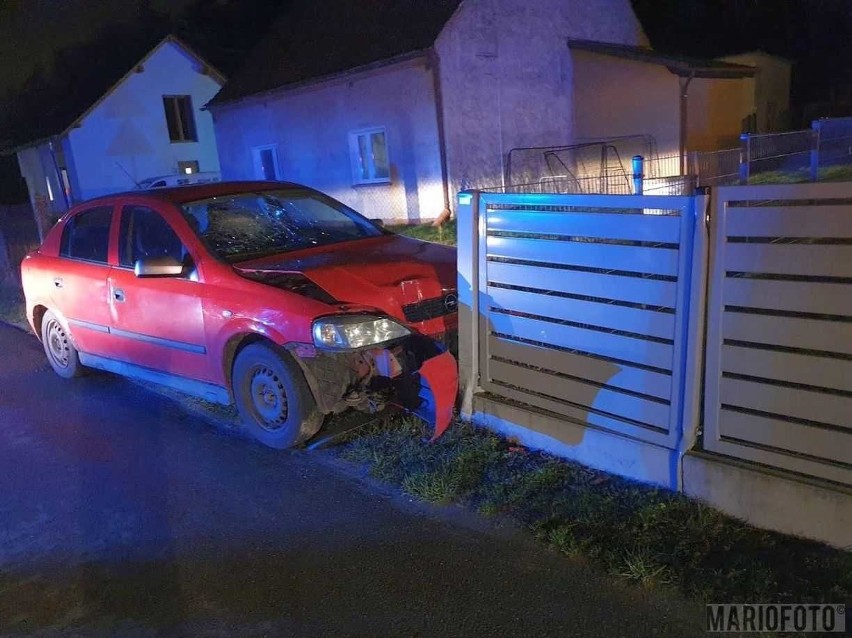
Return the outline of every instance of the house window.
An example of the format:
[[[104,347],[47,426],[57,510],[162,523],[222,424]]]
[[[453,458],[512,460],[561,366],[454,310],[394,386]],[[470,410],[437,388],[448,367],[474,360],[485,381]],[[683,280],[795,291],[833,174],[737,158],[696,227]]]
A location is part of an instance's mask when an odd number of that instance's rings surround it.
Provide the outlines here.
[[[357,131],[350,133],[349,138],[350,154],[352,166],[354,184],[390,183],[390,168],[387,145],[386,132],[384,128],[373,129]]]
[[[191,96],[185,95],[181,96],[164,96],[163,100],[165,115],[171,142],[193,142],[197,141],[197,135],[192,105]]]
[[[199,162],[194,160],[195,161],[178,161],[178,172],[181,174],[193,174],[199,172]]]
[[[280,171],[278,161],[276,145],[266,145],[268,146],[255,147],[253,150],[254,170],[256,178],[260,180],[273,181],[280,179]]]

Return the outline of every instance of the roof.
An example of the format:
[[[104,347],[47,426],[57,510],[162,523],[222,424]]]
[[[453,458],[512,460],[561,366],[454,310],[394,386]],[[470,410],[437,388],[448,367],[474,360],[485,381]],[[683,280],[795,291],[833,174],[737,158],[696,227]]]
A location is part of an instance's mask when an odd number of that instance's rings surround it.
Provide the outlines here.
[[[55,136],[63,135],[87,115],[165,44],[171,43],[181,48],[203,68],[205,72],[222,85],[225,77],[176,36],[168,35],[144,53],[132,47],[122,51],[109,50],[103,52],[103,57],[88,58],[88,67],[72,78],[63,78],[70,86],[43,86],[13,103],[0,132],[0,150],[8,154],[43,142]]]
[[[431,48],[462,0],[294,0],[289,9],[284,12],[266,36],[210,104],[215,105],[238,100],[255,94],[304,83]]]
[[[667,67],[670,72],[681,77],[736,79],[755,76],[756,71],[754,67],[730,63],[719,60],[693,58],[684,56],[661,53],[646,47],[624,45],[585,40],[574,40],[568,39],[569,48],[638,62],[658,65]]]
[[[791,58],[771,53],[761,49],[746,49],[737,52],[718,57],[718,60],[727,61],[742,57],[759,57],[770,58],[791,65],[795,63]]]

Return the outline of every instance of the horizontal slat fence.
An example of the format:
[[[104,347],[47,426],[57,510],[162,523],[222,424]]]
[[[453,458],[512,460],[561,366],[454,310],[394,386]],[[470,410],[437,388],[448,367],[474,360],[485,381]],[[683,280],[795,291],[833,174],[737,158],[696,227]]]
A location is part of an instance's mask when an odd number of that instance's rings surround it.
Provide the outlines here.
[[[704,446],[708,450],[852,486],[852,183],[806,185],[720,188],[711,233],[711,272],[706,365],[705,422]]]
[[[479,239],[479,284],[480,298],[479,371],[482,390],[554,413],[569,420],[671,448],[677,447],[685,359],[691,256],[696,205],[694,197],[574,195],[478,194],[483,233]]]

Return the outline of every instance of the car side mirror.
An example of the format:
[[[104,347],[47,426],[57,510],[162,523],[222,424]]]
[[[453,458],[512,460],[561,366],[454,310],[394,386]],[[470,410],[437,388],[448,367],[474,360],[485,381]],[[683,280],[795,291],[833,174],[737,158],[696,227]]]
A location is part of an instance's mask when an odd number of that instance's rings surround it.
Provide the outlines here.
[[[383,228],[385,224],[384,225],[384,220],[377,218],[373,219],[370,219],[371,222],[376,225]]]
[[[165,255],[137,260],[134,267],[135,277],[178,277],[183,275],[185,267],[181,262],[170,256]]]

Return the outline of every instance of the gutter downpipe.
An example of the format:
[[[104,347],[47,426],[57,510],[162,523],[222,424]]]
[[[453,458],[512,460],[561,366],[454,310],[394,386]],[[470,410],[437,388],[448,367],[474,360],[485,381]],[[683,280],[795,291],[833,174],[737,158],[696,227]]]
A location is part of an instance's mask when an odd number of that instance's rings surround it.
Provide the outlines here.
[[[67,212],[70,207],[68,196],[65,189],[65,185],[57,159],[55,147],[57,138],[53,136],[49,141],[48,145],[53,166],[59,189],[62,192],[64,205],[64,212]]]
[[[437,53],[433,46],[429,51],[428,57],[433,77],[433,83],[435,94],[436,117],[438,132],[439,152],[441,168],[442,187],[444,203],[444,209],[451,213],[449,191],[445,128],[444,107],[441,85],[440,68],[440,61]]]
[[[688,132],[688,88],[695,75],[694,69],[688,77],[679,76],[680,96],[680,138],[679,143],[680,165],[680,171],[681,175],[687,175],[687,166],[686,143]]]

